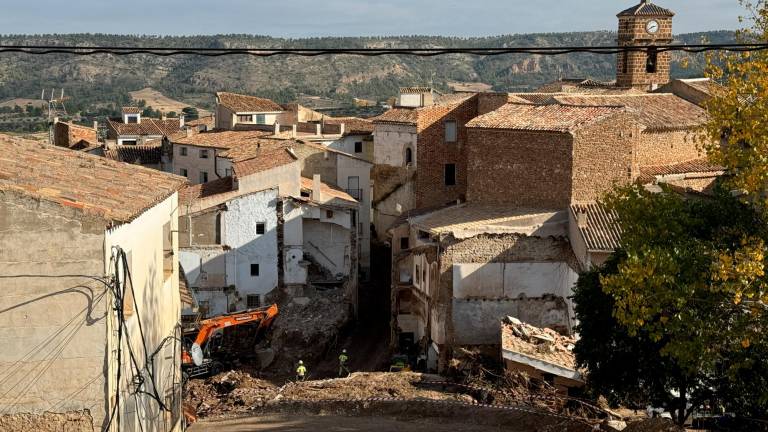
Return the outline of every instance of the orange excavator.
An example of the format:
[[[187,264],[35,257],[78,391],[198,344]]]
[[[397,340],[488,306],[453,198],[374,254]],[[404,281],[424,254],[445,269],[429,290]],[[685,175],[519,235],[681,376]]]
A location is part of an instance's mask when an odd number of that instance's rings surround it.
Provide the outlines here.
[[[270,306],[226,314],[206,319],[200,322],[196,335],[192,334],[185,335],[185,346],[182,352],[182,368],[185,379],[217,373],[222,369],[223,363],[206,355],[210,353],[209,340],[219,330],[229,327],[252,323],[259,323],[256,332],[257,337],[269,328],[278,313],[278,308],[275,303]]]

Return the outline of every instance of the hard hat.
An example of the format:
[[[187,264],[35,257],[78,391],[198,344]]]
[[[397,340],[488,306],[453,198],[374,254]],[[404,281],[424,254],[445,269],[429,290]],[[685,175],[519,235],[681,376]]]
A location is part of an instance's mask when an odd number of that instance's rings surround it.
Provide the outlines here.
[[[344,348],[342,352],[345,353],[348,351],[345,349]]]
[[[301,360],[298,361],[299,364],[303,364],[303,361]]]

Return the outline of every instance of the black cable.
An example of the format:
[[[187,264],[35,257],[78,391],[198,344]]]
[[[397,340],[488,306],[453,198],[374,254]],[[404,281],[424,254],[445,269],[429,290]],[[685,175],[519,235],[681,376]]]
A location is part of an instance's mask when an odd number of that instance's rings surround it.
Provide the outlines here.
[[[44,45],[0,45],[0,53],[18,53],[36,55],[59,54],[84,55],[107,54],[120,56],[142,54],[161,56],[192,55],[215,57],[234,55],[246,55],[258,57],[287,56],[313,57],[327,55],[354,55],[375,57],[389,55],[406,55],[426,57],[455,54],[465,54],[481,56],[492,56],[513,54],[558,55],[577,53],[604,54],[611,55],[623,52],[638,52],[652,50],[659,52],[669,52],[674,51],[692,53],[699,53],[712,51],[745,52],[768,50],[768,43],[733,43],[731,44],[701,44],[685,45],[681,44],[663,45],[591,46],[541,47],[471,48],[334,48],[203,48],[147,47],[92,46]]]

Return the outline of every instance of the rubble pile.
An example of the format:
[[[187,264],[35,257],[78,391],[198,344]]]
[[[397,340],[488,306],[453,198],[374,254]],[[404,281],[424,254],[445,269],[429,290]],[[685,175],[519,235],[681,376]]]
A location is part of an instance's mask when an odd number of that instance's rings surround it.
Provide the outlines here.
[[[632,422],[622,431],[627,432],[684,432],[683,428],[674,424],[671,420],[662,418],[652,418],[641,421]]]
[[[206,379],[193,379],[188,382],[185,391],[185,405],[194,410],[199,417],[216,416],[245,411],[254,407],[259,407],[263,406],[277,395],[278,387],[271,383],[254,377],[245,372],[232,370]]]
[[[352,318],[350,303],[345,300],[343,287],[321,291],[317,290],[311,296],[294,298],[280,306],[280,312],[273,324],[269,337],[263,341],[263,348],[268,348],[275,354],[274,359],[269,366],[269,371],[277,375],[292,375],[298,361],[303,360],[309,367],[310,378],[312,373],[312,365],[317,363],[328,351],[334,348],[340,333]]]
[[[555,363],[575,369],[575,358],[573,351],[577,340],[571,336],[565,336],[549,328],[540,328],[524,323],[513,317],[505,317],[502,328],[503,345],[515,350],[536,356],[551,357],[556,358]]]

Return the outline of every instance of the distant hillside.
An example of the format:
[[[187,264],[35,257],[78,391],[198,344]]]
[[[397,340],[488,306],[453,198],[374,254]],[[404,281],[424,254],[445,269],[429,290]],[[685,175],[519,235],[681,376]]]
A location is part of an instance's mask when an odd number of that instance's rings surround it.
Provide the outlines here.
[[[338,55],[312,58],[286,57],[256,58],[245,56],[210,58],[191,56],[159,57],[144,55],[123,56],[99,55],[86,57],[62,55],[37,56],[16,54],[0,54],[0,100],[39,97],[42,88],[64,87],[72,99],[69,103],[70,112],[95,113],[99,108],[103,112],[130,101],[129,92],[150,87],[169,97],[191,105],[210,108],[213,102],[212,92],[223,90],[249,93],[285,102],[296,100],[300,94],[321,96],[350,104],[353,97],[382,100],[396,94],[398,87],[408,85],[431,85],[445,91],[464,83],[486,84],[497,91],[518,91],[530,89],[560,77],[587,77],[606,80],[614,78],[615,57],[583,54],[549,57],[525,55],[509,55],[494,57],[455,55],[426,58],[403,56],[362,57]],[[576,45],[615,45],[615,32],[605,32],[511,35],[477,38],[431,37],[424,36],[390,37],[284,39],[259,36],[237,35],[174,37],[121,36],[96,34],[25,36],[0,36],[2,44],[71,44],[95,46],[143,46],[291,48],[389,47],[395,48],[536,46],[541,47]],[[734,40],[732,31],[678,35],[677,43],[700,43],[703,37],[712,42],[728,42]],[[674,76],[695,76],[702,74],[703,56],[693,56],[687,69],[680,68],[683,55],[675,54]]]

